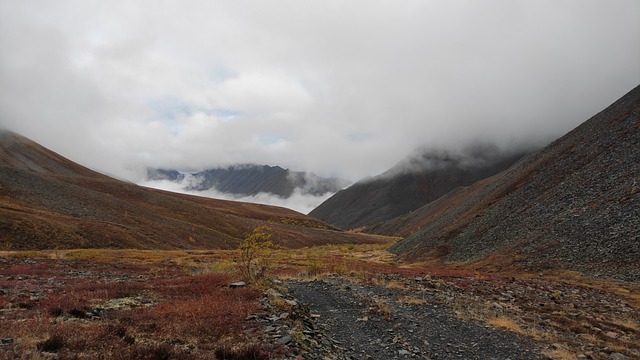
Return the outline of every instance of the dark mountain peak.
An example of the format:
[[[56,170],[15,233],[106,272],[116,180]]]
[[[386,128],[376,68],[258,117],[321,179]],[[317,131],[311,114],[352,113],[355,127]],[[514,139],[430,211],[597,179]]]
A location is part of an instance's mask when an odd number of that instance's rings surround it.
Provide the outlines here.
[[[517,148],[504,149],[493,143],[480,142],[476,142],[459,149],[445,149],[429,147],[419,147],[393,167],[382,174],[379,177],[390,177],[407,174],[417,174],[430,171],[436,171],[449,168],[464,169],[472,171],[480,169],[514,157],[521,157],[536,150],[531,147],[521,146]],[[378,177],[373,177],[363,181],[369,181]]]
[[[250,196],[262,193],[268,193],[285,198],[292,196],[297,191],[304,195],[320,196],[329,193],[334,193],[348,185],[349,181],[333,178],[323,178],[311,173],[293,171],[279,166],[248,164],[240,164],[189,173],[182,173],[176,170],[149,169],[147,175],[148,180],[168,180],[183,183],[185,190],[196,191],[205,191],[211,189],[224,193],[245,196]]]
[[[500,151],[497,146],[483,145],[456,151],[428,148],[418,149],[383,174],[361,180],[348,188],[339,192],[312,211],[310,215],[345,229],[368,226],[391,219],[414,210],[432,201],[458,187],[469,185],[478,180],[495,174],[503,170],[524,156],[526,151]]]
[[[147,171],[147,179],[162,180],[177,181],[183,178],[184,174],[179,171],[175,170],[160,169],[148,168]]]

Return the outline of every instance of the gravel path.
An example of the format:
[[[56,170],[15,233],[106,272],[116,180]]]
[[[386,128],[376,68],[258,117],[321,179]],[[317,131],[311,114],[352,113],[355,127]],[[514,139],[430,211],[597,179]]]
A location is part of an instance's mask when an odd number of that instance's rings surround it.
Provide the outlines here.
[[[431,293],[427,291],[418,295],[408,293],[404,290],[377,286],[354,284],[339,278],[332,278],[321,281],[301,282],[293,281],[288,284],[290,295],[308,307],[311,313],[319,314],[317,327],[325,330],[331,341],[336,359],[403,359],[407,358],[428,359],[544,359],[538,353],[533,342],[514,333],[493,329],[472,321],[460,320],[453,315],[435,292]]]

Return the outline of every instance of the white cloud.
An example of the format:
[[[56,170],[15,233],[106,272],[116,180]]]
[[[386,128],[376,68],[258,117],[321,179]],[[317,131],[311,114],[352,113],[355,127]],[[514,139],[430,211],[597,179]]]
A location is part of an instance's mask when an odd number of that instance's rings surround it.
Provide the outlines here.
[[[136,181],[145,166],[198,169],[236,163],[268,164],[354,179],[383,172],[418,146],[456,146],[478,140],[511,143],[548,141],[568,131],[640,83],[640,3],[635,0],[590,1],[510,0],[464,1],[336,1],[304,2],[290,0],[233,2],[194,0],[169,2],[139,1],[0,1],[0,124],[31,138],[82,164]]]
[[[269,193],[262,192],[255,195],[241,195],[225,193],[220,192],[212,188],[204,191],[184,190],[190,186],[195,186],[198,179],[186,177],[182,182],[175,182],[167,180],[141,181],[140,185],[153,188],[211,198],[238,201],[286,207],[307,215],[312,210],[333,195],[331,192],[324,195],[318,196],[303,193],[302,189],[295,189],[293,194],[289,197],[285,198]]]

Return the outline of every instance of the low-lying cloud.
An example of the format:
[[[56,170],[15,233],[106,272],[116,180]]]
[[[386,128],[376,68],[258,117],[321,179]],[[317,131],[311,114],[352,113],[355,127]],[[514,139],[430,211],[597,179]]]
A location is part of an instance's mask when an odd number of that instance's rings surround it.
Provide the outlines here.
[[[300,188],[295,189],[292,195],[286,198],[269,193],[262,192],[255,195],[244,195],[225,193],[218,191],[214,188],[201,191],[193,190],[186,190],[196,188],[198,179],[195,177],[187,175],[183,180],[175,182],[170,180],[145,180],[138,183],[142,186],[175,192],[217,199],[229,200],[271,205],[289,208],[304,214],[308,214],[312,210],[334,194],[328,193],[318,196],[306,193]]]
[[[0,1],[0,126],[16,131],[84,165],[136,182],[143,181],[146,168],[204,169],[243,163],[265,164],[354,180],[383,172],[420,145],[447,149],[478,141],[499,144],[545,143],[567,132],[640,83],[640,2],[633,0],[521,1],[517,0],[457,1],[317,1],[217,1],[189,0],[177,2],[135,1]]]

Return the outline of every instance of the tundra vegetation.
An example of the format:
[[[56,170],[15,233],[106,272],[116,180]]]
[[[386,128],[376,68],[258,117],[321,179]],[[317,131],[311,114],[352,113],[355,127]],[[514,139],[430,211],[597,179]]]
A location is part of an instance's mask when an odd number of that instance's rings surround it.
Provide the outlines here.
[[[269,228],[255,229],[236,250],[189,251],[125,250],[98,250],[4,251],[0,256],[0,358],[37,359],[43,358],[112,359],[248,359],[291,358],[302,351],[289,344],[279,342],[266,332],[265,325],[255,319],[273,315],[274,307],[280,307],[283,312],[291,311],[292,303],[268,295],[274,291],[285,292],[286,280],[318,280],[337,276],[351,282],[372,285],[404,293],[396,302],[381,298],[363,299],[364,315],[393,319],[395,306],[428,306],[424,297],[413,290],[417,279],[425,279],[456,317],[519,333],[540,343],[544,354],[554,359],[575,359],[578,353],[598,359],[614,353],[633,358],[640,353],[640,285],[582,277],[579,273],[558,271],[532,274],[515,272],[485,273],[470,269],[465,264],[419,263],[399,263],[385,249],[398,239],[389,238],[388,244],[329,245],[296,249],[277,249],[272,246]],[[228,285],[239,280],[249,280],[247,286],[232,288]]]

